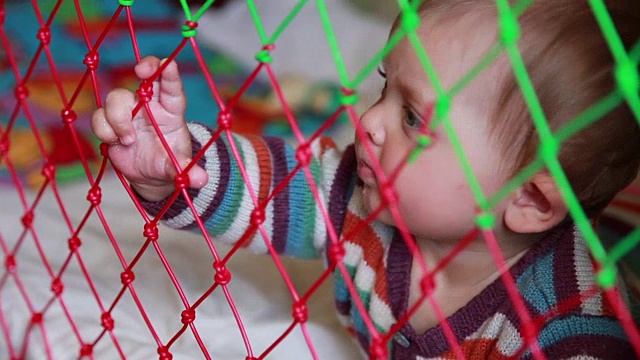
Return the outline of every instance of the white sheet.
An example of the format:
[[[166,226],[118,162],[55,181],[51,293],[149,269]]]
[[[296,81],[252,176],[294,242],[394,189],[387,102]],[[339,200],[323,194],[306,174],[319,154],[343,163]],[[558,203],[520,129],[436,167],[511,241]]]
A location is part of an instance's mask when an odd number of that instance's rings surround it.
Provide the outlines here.
[[[291,323],[291,298],[270,257],[238,252],[228,264],[233,276],[228,288],[245,325],[255,356],[259,356]],[[166,343],[180,327],[180,314],[184,308],[154,250],[150,249],[134,268],[136,278],[133,284],[162,342]],[[201,237],[162,227],[159,243],[171,264],[191,304],[212,284],[212,255],[203,244]],[[197,310],[195,324],[213,359],[244,359],[247,353],[227,301],[217,289]],[[110,306],[121,287],[119,275],[123,270],[101,224],[94,214],[80,233],[82,244],[79,251],[105,307]],[[348,336],[338,324],[334,313],[331,286],[325,285],[309,301],[311,320],[306,324],[320,359],[345,359],[357,357],[357,352]],[[144,241],[140,218],[115,176],[108,176],[103,183],[103,201],[100,205],[127,262],[131,261]],[[77,262],[74,258],[61,278],[65,286],[61,297],[86,342],[92,342],[100,329],[100,311]],[[114,333],[128,359],[157,359],[157,346],[127,290],[113,312],[115,324]],[[35,233],[42,244],[54,273],[58,272],[68,252],[67,241],[70,235],[50,190],[34,212]],[[41,309],[51,296],[51,278],[44,269],[31,236],[27,236],[16,258],[18,275],[36,310]],[[53,350],[53,359],[73,359],[79,352],[79,341],[72,333],[59,301],[55,301],[46,314],[43,327]],[[10,279],[0,293],[1,305],[8,322],[13,345],[19,346],[30,316],[14,281]],[[4,240],[14,245],[22,230],[20,220],[22,206],[13,190],[2,188],[0,194],[3,204],[0,208],[0,223]],[[85,182],[60,187],[61,195],[73,227],[77,227],[89,206],[85,198],[89,187]],[[267,358],[280,359],[303,359],[312,357],[299,327]],[[322,271],[322,265],[314,261],[285,261],[293,282],[302,293]],[[194,359],[205,358],[188,332],[171,349],[175,359]],[[29,337],[28,359],[46,359],[40,331],[35,329]],[[93,353],[98,360],[120,358],[110,338],[103,338]],[[1,353],[3,358],[8,358],[6,345],[2,337]]]

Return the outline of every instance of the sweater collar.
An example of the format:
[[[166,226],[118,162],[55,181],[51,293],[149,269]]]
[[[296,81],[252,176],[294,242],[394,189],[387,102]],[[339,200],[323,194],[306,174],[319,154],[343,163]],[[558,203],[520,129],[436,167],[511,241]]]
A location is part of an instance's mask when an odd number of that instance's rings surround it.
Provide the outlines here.
[[[510,302],[502,279],[498,278],[473,298],[466,305],[446,319],[459,343],[477,330],[484,322],[504,306],[505,302]],[[411,253],[400,235],[397,231],[390,246],[387,262],[388,294],[390,305],[394,316],[397,320],[407,311],[408,305],[412,260]],[[563,248],[572,253],[573,245],[574,233],[574,227],[572,223],[566,223],[555,229],[529,249],[525,255],[511,267],[511,274],[515,280],[547,253]],[[400,332],[410,345],[405,351],[424,356],[436,356],[450,350],[450,346],[447,340],[442,326],[438,325],[430,329],[423,334],[417,334],[413,328],[407,323],[401,328]]]

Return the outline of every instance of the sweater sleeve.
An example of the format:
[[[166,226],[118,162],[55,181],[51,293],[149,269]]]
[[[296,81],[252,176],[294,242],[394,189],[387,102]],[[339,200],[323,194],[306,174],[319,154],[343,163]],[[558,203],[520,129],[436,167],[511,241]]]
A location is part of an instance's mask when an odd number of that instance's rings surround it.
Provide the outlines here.
[[[300,151],[280,138],[222,134],[207,147],[199,163],[208,173],[209,181],[201,190],[188,189],[189,196],[208,233],[213,239],[233,244],[242,239],[243,245],[258,253],[267,253],[267,240],[277,252],[294,257],[307,258],[318,257],[324,250],[330,232],[323,214],[327,214],[335,234],[339,234],[348,200],[353,187],[355,157],[352,146],[341,152],[329,138],[322,137],[310,143],[308,152]],[[201,231],[187,200],[181,194],[162,217],[163,222],[173,228]],[[195,154],[211,140],[214,133],[212,129],[198,123],[189,123]],[[156,216],[167,200],[155,203],[143,202],[143,206],[150,214]],[[308,173],[300,165],[300,160],[304,161],[307,154],[309,160]],[[237,162],[232,149],[233,143],[242,161]],[[249,238],[245,235],[249,229],[253,231]],[[310,186],[310,178],[315,185]],[[251,225],[260,223],[260,227]]]

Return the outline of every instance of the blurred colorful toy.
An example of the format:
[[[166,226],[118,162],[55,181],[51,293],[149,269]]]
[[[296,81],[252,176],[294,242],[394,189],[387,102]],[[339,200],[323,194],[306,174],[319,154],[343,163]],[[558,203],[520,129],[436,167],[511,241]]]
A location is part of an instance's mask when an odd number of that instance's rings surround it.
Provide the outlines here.
[[[0,178],[6,181],[10,178],[9,174],[2,174],[8,172],[6,164],[8,158],[24,184],[33,189],[39,189],[46,180],[42,170],[45,164],[44,156],[39,150],[37,138],[30,129],[15,129],[8,134],[8,141],[9,145],[7,159],[0,159]],[[76,147],[74,138],[68,128],[57,127],[39,130],[40,140],[45,151],[50,165],[54,165],[56,181],[61,184],[85,176],[85,171],[78,151]],[[81,150],[85,157],[90,168],[97,169],[99,164],[98,151],[98,144],[94,139],[83,134],[78,134],[78,142]]]
[[[340,106],[340,88],[335,83],[323,82],[314,83],[303,77],[294,75],[283,75],[277,80],[288,108],[304,136],[309,136],[321,126]],[[263,134],[288,137],[293,135],[287,116],[286,111],[276,91],[269,87],[267,91],[255,94],[248,94],[244,96],[234,105],[232,113],[233,119],[233,130],[240,133]],[[223,96],[228,98],[234,94],[237,89],[223,89]],[[346,114],[341,114],[333,126],[343,123],[346,119]]]

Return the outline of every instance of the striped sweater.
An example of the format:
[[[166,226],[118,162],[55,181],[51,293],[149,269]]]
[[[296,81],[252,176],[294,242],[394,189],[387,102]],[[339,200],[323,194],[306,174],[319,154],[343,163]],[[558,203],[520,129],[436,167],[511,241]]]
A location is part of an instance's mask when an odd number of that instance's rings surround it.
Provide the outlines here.
[[[310,150],[313,155],[307,175],[301,169],[290,180],[289,186],[278,192],[265,208],[262,227],[277,253],[300,258],[323,257],[331,266],[329,231],[322,213],[324,208],[343,244],[344,255],[341,259],[368,313],[360,313],[340,271],[334,271],[336,305],[339,318],[359,342],[365,354],[370,358],[371,337],[363,318],[368,317],[382,335],[386,334],[407,309],[412,258],[410,252],[395,228],[376,222],[364,226],[360,225],[367,215],[362,206],[361,192],[355,171],[356,161],[352,145],[342,152],[326,137],[311,143]],[[570,310],[547,317],[540,329],[538,342],[548,359],[635,359],[634,352],[603,293],[584,299],[576,295],[594,286],[593,264],[586,247],[573,225],[567,224],[556,229],[533,247],[510,269],[531,315],[535,319],[551,314],[557,305],[572,299],[580,302]],[[250,225],[255,205],[231,151],[229,139],[220,136],[207,150],[198,163],[209,173],[209,183],[201,190],[189,190],[190,196],[210,235],[216,239],[232,244],[240,239]],[[522,359],[532,359],[531,351],[519,352],[524,343],[520,320],[508,297],[502,281],[498,279],[447,319],[463,353],[470,359],[508,359],[519,353]],[[303,156],[281,139],[233,136],[252,188],[260,205],[296,167]],[[419,335],[406,323],[386,346],[390,359],[451,359],[456,358],[440,325]],[[166,224],[178,229],[197,229],[197,223],[184,198],[179,197],[162,219]],[[195,153],[212,138],[212,130],[200,124],[189,124]],[[267,247],[261,232],[257,231],[247,246],[255,252],[266,253]],[[142,202],[151,215],[156,215],[166,202]],[[314,195],[307,181],[308,174],[319,187]]]

